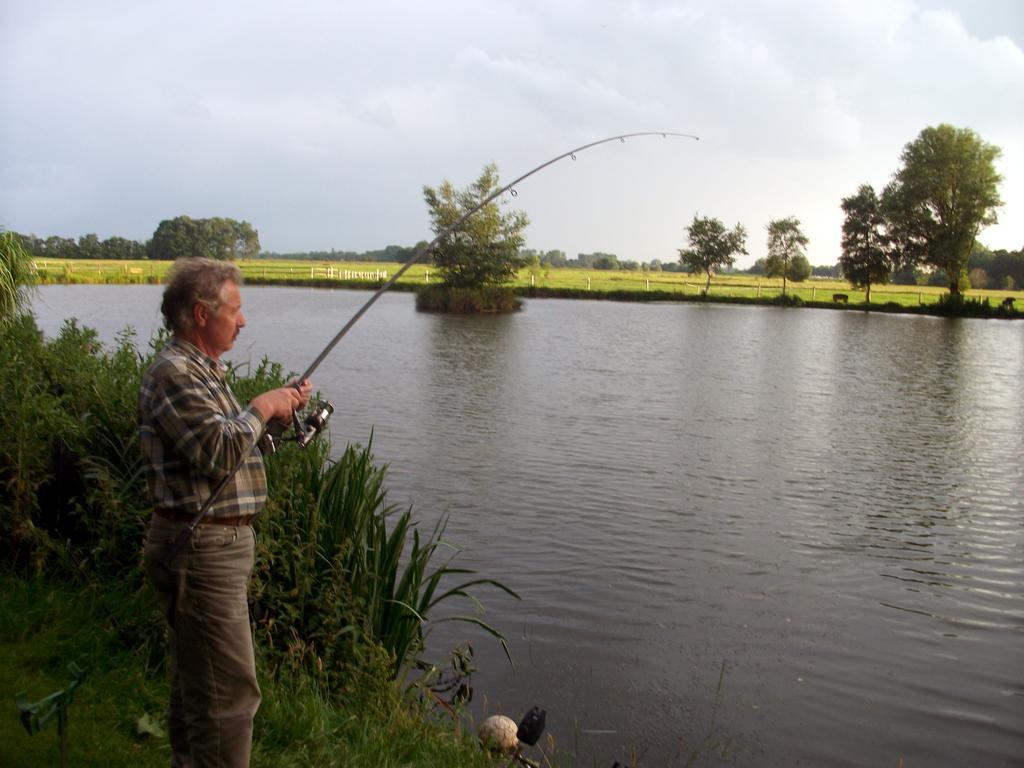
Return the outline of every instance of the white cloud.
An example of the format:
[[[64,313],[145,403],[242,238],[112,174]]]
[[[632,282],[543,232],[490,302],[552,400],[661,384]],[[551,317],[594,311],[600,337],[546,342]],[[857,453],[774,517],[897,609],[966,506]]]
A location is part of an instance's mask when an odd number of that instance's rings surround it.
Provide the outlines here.
[[[608,147],[532,180],[515,204],[531,207],[530,245],[546,248],[617,251],[623,258],[670,258],[694,212],[742,222],[757,240],[769,216],[794,214],[803,220],[821,261],[837,256],[838,201],[865,181],[881,187],[897,167],[900,149],[926,126],[944,122],[972,128],[1004,149],[1003,223],[988,232],[1002,248],[1024,245],[1024,191],[1015,171],[1021,165],[1024,73],[1018,6],[988,1],[1008,22],[987,24],[977,1],[757,2],[579,2],[376,4],[302,2],[286,7],[270,2],[80,3],[10,0],[0,13],[0,96],[18,117],[0,123],[0,221],[14,229],[69,235],[91,232],[146,238],[160,219],[186,212],[233,215],[254,221],[267,248],[374,248],[389,242],[413,242],[427,233],[419,187],[447,178],[464,185],[493,159],[508,178],[569,147],[608,134],[650,129],[693,131],[704,138],[698,147]]]

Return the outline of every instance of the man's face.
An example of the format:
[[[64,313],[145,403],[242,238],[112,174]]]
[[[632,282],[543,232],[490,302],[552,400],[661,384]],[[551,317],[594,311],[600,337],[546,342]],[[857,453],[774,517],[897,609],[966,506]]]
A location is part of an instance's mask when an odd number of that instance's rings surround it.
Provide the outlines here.
[[[242,308],[239,286],[232,281],[227,281],[222,285],[220,306],[216,312],[211,312],[208,308],[200,306],[197,331],[206,353],[214,359],[219,359],[220,355],[232,348],[235,339],[246,323]]]

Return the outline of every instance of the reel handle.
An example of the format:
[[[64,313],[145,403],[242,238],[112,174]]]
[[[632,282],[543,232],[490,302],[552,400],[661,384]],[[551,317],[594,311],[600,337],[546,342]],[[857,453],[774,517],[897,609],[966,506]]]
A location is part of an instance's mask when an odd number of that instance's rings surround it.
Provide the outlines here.
[[[275,419],[269,422],[264,433],[259,440],[259,445],[265,457],[274,453],[283,442],[293,441],[297,443],[300,448],[305,448],[325,427],[334,411],[334,405],[329,401],[323,401],[314,405],[304,420],[300,420],[297,410],[292,412],[291,424]],[[294,434],[288,435],[284,434],[290,426]]]

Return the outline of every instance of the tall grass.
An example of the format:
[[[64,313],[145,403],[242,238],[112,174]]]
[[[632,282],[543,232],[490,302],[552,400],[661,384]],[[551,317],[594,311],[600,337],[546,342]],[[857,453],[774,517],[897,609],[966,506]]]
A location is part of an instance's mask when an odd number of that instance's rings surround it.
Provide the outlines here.
[[[14,233],[7,231],[0,231],[0,326],[9,323],[24,308],[27,298],[26,293],[35,280],[32,270],[32,261],[30,255],[24,250],[20,238]]]
[[[348,445],[336,462],[294,464],[287,479],[275,469],[270,481],[281,489],[275,507],[264,522],[274,544],[262,547],[253,593],[268,606],[269,616],[257,626],[280,666],[312,672],[330,691],[344,690],[351,682],[342,660],[362,655],[364,664],[375,663],[367,654],[366,642],[382,650],[386,677],[399,679],[423,661],[419,658],[434,614],[441,604],[459,597],[478,605],[470,589],[489,585],[516,597],[512,590],[489,578],[467,578],[474,572],[453,566],[454,555],[441,560],[441,549],[455,548],[443,540],[444,522],[424,535],[413,520],[411,507],[400,511],[387,502],[386,467],[375,464],[370,446]],[[504,644],[504,639],[497,631],[471,614],[442,619],[472,622]]]

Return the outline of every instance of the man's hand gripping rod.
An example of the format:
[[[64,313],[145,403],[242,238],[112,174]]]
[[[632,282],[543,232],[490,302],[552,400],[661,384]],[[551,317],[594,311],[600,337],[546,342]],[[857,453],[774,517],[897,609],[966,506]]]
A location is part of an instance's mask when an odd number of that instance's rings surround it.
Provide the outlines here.
[[[446,228],[427,244],[418,250],[385,282],[373,294],[335,335],[296,382],[296,387],[309,378],[340,341],[369,309],[405,272],[456,230],[471,217],[505,192],[513,191],[516,185],[547,167],[567,157],[576,158],[576,154],[593,147],[618,140],[624,143],[627,138],[654,136],[686,138],[699,141],[699,137],[691,134],[672,132],[650,131],[617,135],[598,140],[567,151],[539,165],[492,193]],[[161,560],[168,568],[178,553],[191,537],[195,529],[245,461],[252,449],[259,445],[264,436],[259,435],[250,448],[242,453],[228,474],[219,482],[190,523],[184,528]],[[333,409],[328,402],[323,410],[327,411],[316,431],[322,428]],[[298,418],[293,414],[293,420],[298,427]],[[300,441],[300,446],[304,447],[308,440]],[[297,430],[300,435],[305,434]]]

